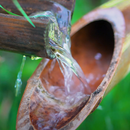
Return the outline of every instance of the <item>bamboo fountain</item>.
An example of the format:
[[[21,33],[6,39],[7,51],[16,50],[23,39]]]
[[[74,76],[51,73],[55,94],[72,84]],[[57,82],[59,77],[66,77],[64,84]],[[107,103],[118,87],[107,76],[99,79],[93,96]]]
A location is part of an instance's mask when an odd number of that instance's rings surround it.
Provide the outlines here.
[[[18,113],[17,118],[17,130],[32,130],[34,129],[39,130],[43,129],[54,130],[58,129],[63,130],[73,130],[77,128],[89,114],[93,112],[97,107],[100,103],[103,98],[128,72],[129,70],[130,61],[128,56],[130,55],[130,14],[129,16],[130,8],[130,2],[127,0],[121,0],[117,2],[111,1],[107,3],[92,11],[84,16],[76,23],[72,26],[71,37],[72,46],[71,47],[71,51],[73,56],[78,62],[89,81],[88,82],[92,90],[92,93],[77,104],[69,107],[62,103],[58,100],[62,93],[58,91],[54,94],[49,91],[47,87],[48,86],[44,79],[48,80],[50,85],[57,86],[62,86],[63,82],[63,76],[61,75],[57,62],[50,72],[50,66],[54,60],[43,59],[37,68],[34,73],[28,81],[27,85],[20,104]],[[77,82],[75,79],[75,84],[73,89],[77,89]]]

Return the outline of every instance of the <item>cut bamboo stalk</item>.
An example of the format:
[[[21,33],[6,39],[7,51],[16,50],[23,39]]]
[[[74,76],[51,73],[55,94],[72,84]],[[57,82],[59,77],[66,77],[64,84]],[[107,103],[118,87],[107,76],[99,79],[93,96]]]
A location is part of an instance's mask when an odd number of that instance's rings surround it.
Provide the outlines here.
[[[34,28],[32,27],[27,20],[23,17],[16,16],[12,16],[7,14],[3,14],[6,13],[0,7],[0,50],[4,50],[9,51],[20,53],[25,55],[30,56],[32,55],[41,57],[52,58],[47,54],[46,49],[45,40],[48,39],[49,39],[48,36],[47,31],[48,33],[49,20],[43,18],[42,20],[38,19],[32,19],[33,24],[37,27]],[[71,15],[73,13],[73,9],[75,4],[75,0],[68,0],[70,1],[64,0],[59,0],[51,1],[41,0],[43,1],[34,0],[33,2],[29,0],[21,0],[19,1],[22,7],[27,14],[27,15],[31,15],[39,11],[51,11],[54,13],[55,13],[61,17],[61,19],[63,18],[62,14],[64,14],[63,10],[64,6],[67,8],[65,11]],[[8,0],[6,2],[3,0],[1,0],[0,3],[4,8],[16,14],[20,14],[20,13],[13,3],[12,1]]]
[[[111,3],[104,5],[97,9],[82,17],[72,28],[71,36],[72,44],[72,54],[79,64],[87,77],[91,76],[89,84],[92,90],[90,97],[85,97],[84,99],[73,106],[66,106],[66,104],[60,102],[60,98],[59,93],[52,93],[48,90],[48,86],[44,79],[50,83],[51,85],[62,86],[62,77],[58,70],[58,65],[56,64],[51,73],[49,69],[53,61],[45,59],[41,62],[36,70],[32,76],[28,81],[28,83],[21,101],[17,117],[17,130],[32,129],[47,129],[73,130],[77,128],[87,116],[95,110],[100,103],[104,95],[108,93],[115,85],[117,83],[125,76],[129,69],[130,61],[128,56],[130,53],[130,45],[129,47],[130,39],[130,21],[129,17],[130,5],[127,1],[121,1],[117,3],[119,4],[114,4],[115,8]],[[75,79],[75,84],[73,89],[77,89],[77,82]],[[99,77],[99,79],[96,78]]]

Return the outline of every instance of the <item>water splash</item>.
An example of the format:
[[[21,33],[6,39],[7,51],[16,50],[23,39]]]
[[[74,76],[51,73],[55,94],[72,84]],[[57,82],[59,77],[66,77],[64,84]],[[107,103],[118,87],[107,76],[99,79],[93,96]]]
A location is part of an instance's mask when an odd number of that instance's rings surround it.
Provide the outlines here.
[[[24,55],[22,60],[22,64],[21,65],[20,70],[17,75],[17,78],[15,83],[15,87],[16,91],[15,92],[15,96],[19,96],[17,95],[21,92],[20,91],[22,84],[22,80],[21,80],[24,64],[25,66],[26,56]]]
[[[63,48],[62,47],[62,51],[57,50],[59,49],[55,50],[54,55],[55,53],[58,62],[61,69],[61,71],[64,77],[65,82],[65,86],[69,86],[68,85],[66,85],[71,83],[69,81],[72,80],[72,75],[71,71],[76,75],[82,84],[84,88],[84,89],[88,91],[88,93],[91,93],[91,90],[89,86],[86,78],[81,68],[78,63],[74,59],[71,54],[70,51]],[[68,81],[67,84],[66,83],[66,79]]]

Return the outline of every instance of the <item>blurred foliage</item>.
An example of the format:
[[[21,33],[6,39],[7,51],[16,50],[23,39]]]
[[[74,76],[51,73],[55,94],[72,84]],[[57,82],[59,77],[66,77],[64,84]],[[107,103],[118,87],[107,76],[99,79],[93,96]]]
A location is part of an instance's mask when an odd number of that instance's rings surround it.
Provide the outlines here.
[[[20,93],[16,98],[15,95],[15,87],[14,89],[16,78],[17,80],[17,75],[20,69],[21,61],[22,63],[22,58],[23,56],[19,54],[13,53],[8,52],[0,51],[0,130],[15,130],[16,120],[17,112],[18,108],[22,95],[27,83],[27,81],[34,71],[38,65],[40,61],[41,60],[33,61],[32,61],[28,56],[23,70],[22,81],[22,88]]]
[[[0,130],[15,130],[17,112],[20,101],[28,80],[36,68],[40,61],[41,60],[33,61],[28,57],[27,59],[23,70],[22,81],[23,82],[21,92],[18,96],[19,97],[15,97],[15,89],[14,87],[18,72],[19,72],[20,67],[22,60],[22,55],[8,52],[0,51]],[[128,74],[127,77],[120,82],[103,100],[100,105],[101,109],[96,109],[92,114],[88,116],[85,120],[79,127],[77,130],[88,130],[86,129],[93,130],[97,129],[100,130],[129,130],[130,128],[130,102],[129,104],[130,98],[129,94],[130,86],[129,88],[130,82],[130,74]],[[72,24],[76,22],[79,19],[85,14],[103,3],[107,1],[108,0],[77,0],[76,2],[74,14],[73,15]]]
[[[104,3],[108,1],[109,0],[76,0],[75,8],[74,11],[72,19],[72,24],[73,24],[83,16],[87,13],[99,6]]]

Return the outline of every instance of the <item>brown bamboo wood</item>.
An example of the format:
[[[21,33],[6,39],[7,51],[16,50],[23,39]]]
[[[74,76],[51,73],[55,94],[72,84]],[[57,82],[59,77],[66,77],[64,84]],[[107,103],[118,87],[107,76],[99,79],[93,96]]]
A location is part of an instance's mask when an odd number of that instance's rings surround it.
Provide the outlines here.
[[[58,64],[55,65],[52,72],[50,72],[50,66],[53,61],[45,59],[41,62],[36,70],[32,76],[28,81],[28,83],[21,101],[17,117],[17,130],[30,129],[35,129],[35,130],[47,128],[49,129],[72,130],[76,129],[87,116],[95,110],[100,103],[105,93],[109,92],[116,83],[124,77],[129,69],[130,61],[128,55],[130,55],[130,25],[129,18],[130,4],[128,4],[128,1],[123,1],[117,4],[114,8],[110,8],[102,6],[99,8],[82,17],[72,28],[71,36],[72,44],[72,49],[71,47],[73,57],[75,58],[83,70],[86,76],[92,74],[95,78],[90,80],[89,84],[92,90],[92,92],[89,97],[85,97],[82,101],[72,106],[67,107],[64,103],[62,105],[59,100],[63,97],[57,92],[53,93],[50,92],[48,86],[44,80],[48,81],[51,85],[63,87],[63,77],[60,73],[58,68]],[[95,60],[95,54],[99,53],[100,52],[102,56],[100,60]],[[77,80],[74,79],[75,83],[73,89],[77,89]],[[97,80],[97,76],[101,74],[101,77]],[[62,113],[62,116],[58,114],[58,113]]]
[[[32,21],[35,25],[36,26],[35,28],[30,25],[24,17],[13,16],[4,14],[1,13],[0,16],[0,50],[4,50],[9,51],[20,53],[27,55],[33,55],[43,57],[47,56],[46,52],[44,48],[45,42],[43,37],[47,29],[47,27],[49,24],[49,20],[45,19],[44,22],[39,20],[33,19]]]

